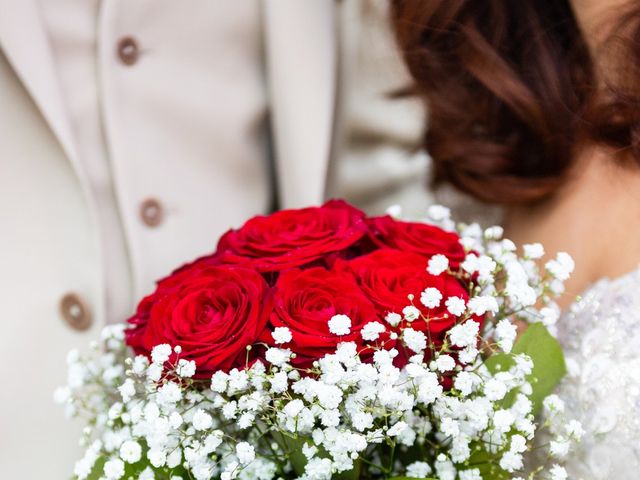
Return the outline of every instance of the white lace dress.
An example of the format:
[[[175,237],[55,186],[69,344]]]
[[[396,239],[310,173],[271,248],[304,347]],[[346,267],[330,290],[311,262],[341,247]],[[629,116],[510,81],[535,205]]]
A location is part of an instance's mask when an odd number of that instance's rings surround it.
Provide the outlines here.
[[[586,432],[582,441],[567,460],[566,465],[571,480],[640,480],[640,269],[614,280],[604,279],[590,287],[559,321],[558,337],[564,347],[569,373],[561,385],[558,394],[566,402],[568,417],[580,420]]]

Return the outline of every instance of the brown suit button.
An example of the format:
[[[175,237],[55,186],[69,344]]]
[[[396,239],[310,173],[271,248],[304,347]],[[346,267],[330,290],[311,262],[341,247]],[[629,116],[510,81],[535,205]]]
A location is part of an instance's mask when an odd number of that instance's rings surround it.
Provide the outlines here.
[[[162,222],[163,216],[163,210],[162,206],[158,200],[153,198],[149,198],[144,200],[141,204],[140,209],[140,215],[143,223],[149,227],[157,227]]]
[[[87,330],[92,325],[92,316],[88,307],[78,294],[70,292],[63,296],[60,302],[60,313],[69,326],[75,330],[82,331]]]
[[[132,37],[127,36],[122,38],[118,43],[117,48],[117,52],[118,56],[123,63],[128,66],[134,65],[138,60],[140,51],[136,40]]]

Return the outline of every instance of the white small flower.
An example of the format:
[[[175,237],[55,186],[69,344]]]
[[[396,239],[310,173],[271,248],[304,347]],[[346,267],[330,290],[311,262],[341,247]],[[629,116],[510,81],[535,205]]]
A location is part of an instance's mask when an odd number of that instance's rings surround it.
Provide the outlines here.
[[[133,372],[137,375],[142,375],[146,369],[149,365],[149,361],[147,357],[143,355],[138,355],[134,358],[132,368]]]
[[[503,237],[504,231],[503,227],[499,226],[493,226],[488,228],[487,228],[484,233],[485,238],[491,240],[498,240]]]
[[[507,319],[502,319],[496,326],[495,333],[495,337],[498,345],[502,350],[508,353],[512,350],[514,341],[515,341],[517,334],[517,328],[515,324],[511,323],[511,321]]]
[[[449,261],[447,257],[441,254],[436,254],[431,257],[428,262],[427,271],[430,274],[434,276],[438,276],[444,272],[449,268]]]
[[[385,210],[386,214],[392,217],[396,218],[400,218],[402,214],[402,209],[401,205],[395,204],[390,206]]]
[[[428,463],[420,461],[417,461],[407,466],[406,476],[412,478],[427,478],[432,471],[432,469]]]
[[[450,297],[446,300],[445,305],[447,309],[452,315],[459,316],[463,314],[466,308],[465,301],[461,297],[457,297],[453,296],[455,297]]]
[[[443,354],[438,356],[438,357],[435,361],[436,369],[443,373],[453,370],[455,367],[455,360],[450,355]]]
[[[148,367],[146,372],[147,378],[151,381],[155,382],[159,381],[161,377],[163,372],[163,368],[162,364],[154,363]]]
[[[350,318],[347,315],[339,314],[334,316],[328,321],[329,330],[332,334],[340,336],[349,335],[352,323]]]
[[[177,429],[183,424],[183,419],[181,415],[177,412],[172,412],[169,417],[169,423],[172,428]]]
[[[449,417],[446,417],[442,419],[440,426],[440,430],[444,435],[449,436],[457,436],[460,432],[459,423],[455,420]]]
[[[369,322],[365,324],[361,331],[361,335],[364,341],[374,341],[378,339],[380,334],[385,331],[385,326],[379,322],[375,321],[373,322]]]
[[[458,472],[459,476],[459,480],[483,480],[479,469],[475,468],[473,469],[460,471]]]
[[[172,347],[168,344],[161,344],[154,347],[151,352],[152,362],[156,364],[163,364],[170,359],[169,358],[172,353]]]
[[[212,375],[210,388],[214,391],[220,393],[224,392],[227,387],[228,378],[228,374],[222,371],[217,371]]]
[[[130,440],[123,442],[119,450],[120,456],[124,461],[131,464],[136,463],[141,459],[142,450],[140,444],[133,440]]]
[[[496,378],[490,378],[484,385],[484,393],[487,398],[492,401],[497,401],[502,400],[505,396],[507,392],[507,388],[505,384],[501,381]]]
[[[392,312],[390,312],[386,315],[385,320],[386,322],[393,327],[395,327],[401,322],[402,318],[399,314]]]
[[[541,322],[547,327],[551,327],[556,324],[560,316],[560,312],[558,308],[550,307],[552,306],[547,306],[540,309]]]
[[[521,453],[525,452],[527,448],[526,443],[526,438],[521,435],[517,434],[511,438],[510,450],[516,453]]]
[[[491,296],[480,296],[469,299],[468,303],[468,307],[471,312],[476,315],[483,315],[488,312],[494,313],[498,312],[499,308],[496,298]]]
[[[565,440],[560,439],[558,440],[554,440],[550,441],[549,446],[549,451],[552,456],[559,459],[564,458],[568,454],[570,447],[570,443]]]
[[[392,427],[388,429],[387,434],[390,437],[392,437],[400,435],[404,430],[408,428],[408,427],[407,423],[403,421],[398,421],[400,422],[395,423]]]
[[[420,311],[414,306],[410,305],[410,306],[405,307],[402,312],[404,317],[406,321],[411,322],[412,322],[420,317]]]
[[[282,344],[290,342],[292,339],[292,334],[289,328],[284,326],[282,327],[276,327],[271,334],[276,344]]]
[[[523,466],[523,459],[521,454],[511,451],[507,451],[500,460],[499,464],[502,469],[508,472],[513,472],[522,468]]]
[[[402,333],[404,342],[409,349],[416,353],[420,353],[426,348],[427,344],[427,340],[425,335],[422,331],[417,331],[411,328],[405,328]]]
[[[274,393],[282,393],[286,391],[288,387],[288,376],[285,371],[278,372],[269,379],[270,387],[270,391]]]
[[[292,353],[290,349],[270,348],[265,352],[265,359],[270,363],[276,366],[281,366],[289,361]]]
[[[183,378],[191,378],[196,372],[196,364],[194,360],[189,361],[185,359],[179,359],[177,366],[176,373]]]
[[[439,205],[430,205],[427,210],[427,216],[434,221],[439,222],[449,219],[451,215],[451,210],[445,206]]]
[[[192,425],[196,430],[201,431],[209,429],[213,425],[212,417],[202,409],[198,409],[195,413],[192,420]]]
[[[534,243],[532,244],[527,244],[523,245],[524,255],[526,259],[534,260],[539,259],[543,257],[545,253],[543,245],[540,243]]]
[[[564,401],[559,398],[556,394],[552,394],[548,396],[543,400],[543,405],[546,411],[551,413],[556,412],[563,412],[565,407]]]
[[[503,433],[508,432],[515,421],[515,415],[511,411],[503,409],[496,410],[493,415],[493,421],[494,427],[498,432]]]
[[[475,379],[474,374],[466,371],[462,371],[457,374],[454,381],[454,386],[463,396],[467,396],[473,391],[475,384]]]
[[[236,447],[236,455],[241,465],[246,465],[251,462],[255,459],[255,451],[253,446],[246,442],[239,442]]]
[[[305,477],[303,478],[308,478],[310,480],[330,480],[332,475],[332,463],[330,459],[326,458],[314,458],[309,460],[305,466]]]
[[[455,325],[449,332],[449,338],[452,344],[452,345],[463,348],[476,345],[478,341],[479,326],[478,322],[472,320],[468,320],[463,323]]]
[[[138,480],[155,480],[155,475],[153,471],[150,467],[146,467],[138,476]]]
[[[123,461],[119,459],[111,459],[104,464],[103,472],[107,480],[117,480],[121,479],[124,475],[125,471],[125,466]]]
[[[553,465],[553,466],[550,470],[550,480],[566,480],[568,477],[566,470],[562,467],[558,465]]]
[[[559,252],[555,259],[548,261],[545,265],[546,268],[552,276],[561,281],[567,280],[575,268],[575,264],[572,258],[568,253],[564,252]]]
[[[570,420],[566,427],[566,431],[569,436],[577,440],[581,439],[585,432],[580,422],[576,420]]]
[[[294,399],[287,403],[283,409],[284,414],[289,417],[294,418],[299,415],[304,408],[304,403],[298,399]]]
[[[222,407],[222,414],[225,419],[229,420],[234,419],[237,415],[237,402],[235,401],[231,401],[227,403]]]
[[[177,383],[170,381],[161,386],[158,390],[157,400],[159,404],[163,405],[167,405],[174,404],[182,399],[182,391],[180,387]]]
[[[134,381],[130,378],[127,378],[124,382],[118,389],[118,390],[121,395],[124,402],[127,403],[136,394],[135,385]]]
[[[437,308],[440,304],[443,297],[442,293],[436,288],[428,287],[421,294],[420,300],[422,304],[426,307],[430,309]]]

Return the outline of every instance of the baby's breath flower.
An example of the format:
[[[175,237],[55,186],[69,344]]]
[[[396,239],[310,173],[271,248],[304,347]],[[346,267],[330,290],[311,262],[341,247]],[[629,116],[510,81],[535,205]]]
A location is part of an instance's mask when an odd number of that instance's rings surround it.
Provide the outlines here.
[[[512,323],[507,319],[502,319],[497,325],[495,331],[495,337],[498,345],[503,351],[507,352],[511,352],[512,347],[517,335],[517,329],[516,325]]]
[[[191,361],[184,359],[180,359],[178,362],[176,372],[180,377],[185,378],[190,378],[194,376],[196,372],[196,365],[195,361],[191,360]]]
[[[431,257],[428,262],[427,271],[430,275],[439,276],[449,268],[449,261],[447,257],[441,254],[436,254]]]
[[[450,371],[455,368],[455,360],[449,355],[443,354],[439,355],[435,362],[436,369],[442,373]]]
[[[361,335],[364,341],[374,341],[378,339],[380,334],[386,330],[385,326],[379,322],[375,321],[373,322],[369,322],[365,324],[361,331]]]
[[[385,320],[390,326],[395,327],[401,322],[402,318],[399,314],[392,312],[391,312],[386,315]]]
[[[450,297],[446,300],[445,304],[449,312],[453,315],[458,316],[462,315],[465,311],[466,307],[464,299],[457,297],[453,296],[455,297]]]
[[[156,364],[163,364],[168,361],[171,354],[172,350],[171,346],[167,344],[161,344],[154,347],[151,352],[152,362]]]
[[[253,447],[249,443],[245,442],[239,442],[236,447],[236,454],[240,464],[245,465],[251,462],[255,459],[255,451]]]
[[[427,340],[426,336],[423,332],[415,330],[411,328],[405,328],[402,333],[404,342],[408,348],[414,352],[419,353],[425,350],[427,346]]]
[[[133,440],[129,440],[124,442],[121,446],[119,451],[121,459],[130,464],[137,463],[141,459],[142,451],[141,447],[139,443]]]
[[[212,417],[202,409],[198,409],[195,413],[193,417],[192,422],[193,427],[197,430],[206,430],[212,427]]]
[[[426,307],[430,309],[437,308],[440,304],[443,297],[442,293],[436,288],[428,287],[421,293],[420,300],[422,304]]]
[[[405,307],[404,308],[402,312],[404,317],[407,322],[412,322],[420,317],[420,311],[414,306],[410,305]]]
[[[276,327],[271,334],[276,344],[282,344],[290,342],[292,339],[292,333],[288,327]]]
[[[332,334],[340,336],[349,335],[352,323],[350,318],[346,315],[342,314],[338,314],[333,316],[328,322],[329,330]]]
[[[427,462],[421,461],[416,461],[407,466],[406,475],[411,478],[427,478],[431,474],[432,470],[431,466]]]
[[[543,245],[539,243],[533,243],[531,244],[527,244],[523,245],[523,249],[525,258],[533,260],[539,259],[543,257],[545,253]]]
[[[106,462],[103,469],[104,475],[107,480],[117,480],[121,479],[124,475],[125,471],[125,466],[123,460],[117,459],[111,459]]]
[[[565,469],[561,466],[557,465],[553,465],[550,471],[550,480],[565,480],[569,477]]]

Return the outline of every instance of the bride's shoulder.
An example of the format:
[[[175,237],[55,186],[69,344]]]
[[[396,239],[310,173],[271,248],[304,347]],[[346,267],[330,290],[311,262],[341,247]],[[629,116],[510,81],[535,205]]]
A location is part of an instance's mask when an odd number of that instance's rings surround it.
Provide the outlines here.
[[[559,390],[559,394],[566,402],[568,411],[583,423],[586,433],[582,444],[567,466],[576,478],[604,479],[615,478],[634,478],[640,466],[640,443],[636,441],[640,436],[640,267],[634,271],[615,279],[602,279],[590,287],[564,314],[558,325],[558,338],[564,346],[568,373]]]

